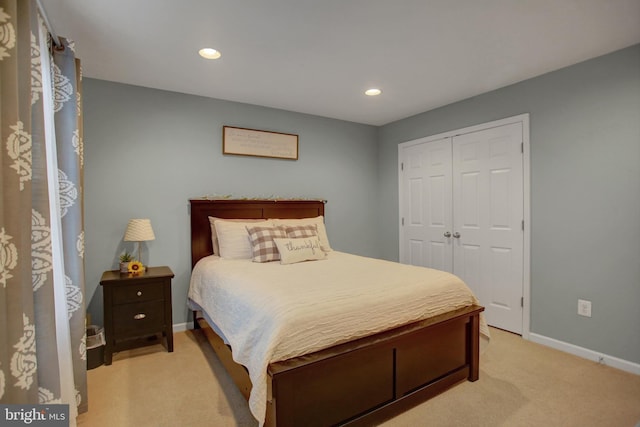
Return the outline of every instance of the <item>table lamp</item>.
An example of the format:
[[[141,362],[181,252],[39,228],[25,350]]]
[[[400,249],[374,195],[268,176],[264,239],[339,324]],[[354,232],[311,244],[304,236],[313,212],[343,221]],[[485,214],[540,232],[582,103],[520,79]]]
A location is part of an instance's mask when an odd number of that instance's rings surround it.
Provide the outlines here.
[[[124,237],[124,241],[133,241],[137,242],[138,261],[142,262],[140,255],[140,242],[154,240],[155,236],[151,224],[150,219],[130,219]]]

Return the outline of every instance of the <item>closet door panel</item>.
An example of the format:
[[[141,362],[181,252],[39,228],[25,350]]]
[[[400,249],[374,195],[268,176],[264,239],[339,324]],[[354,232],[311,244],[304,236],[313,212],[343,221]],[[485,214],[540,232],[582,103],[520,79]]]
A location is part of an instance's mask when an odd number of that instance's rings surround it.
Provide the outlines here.
[[[403,191],[403,216],[401,261],[417,265],[448,271],[452,271],[452,256],[450,239],[445,236],[446,232],[451,230],[452,221],[451,202],[451,150],[450,137],[445,140],[411,146],[403,149],[401,161],[403,165],[402,185]]]
[[[485,315],[489,324],[518,333],[522,332],[522,309],[521,304],[523,277],[523,233],[522,229],[523,209],[522,155],[521,151],[522,135],[521,122],[453,137],[452,143],[453,161],[453,228],[460,236],[453,241],[454,273],[464,279],[486,308]]]

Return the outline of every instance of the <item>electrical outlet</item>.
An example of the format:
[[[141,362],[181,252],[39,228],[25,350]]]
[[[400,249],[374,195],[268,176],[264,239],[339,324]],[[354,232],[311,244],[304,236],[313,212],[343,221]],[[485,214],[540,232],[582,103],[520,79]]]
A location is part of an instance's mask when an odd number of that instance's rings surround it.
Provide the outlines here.
[[[578,315],[584,316],[587,317],[591,317],[591,301],[578,299]]]

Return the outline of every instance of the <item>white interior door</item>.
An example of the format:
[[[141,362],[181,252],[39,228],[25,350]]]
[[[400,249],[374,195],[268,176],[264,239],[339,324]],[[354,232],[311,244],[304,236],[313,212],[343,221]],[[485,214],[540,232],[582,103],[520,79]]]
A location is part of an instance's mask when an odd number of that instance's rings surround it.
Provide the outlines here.
[[[466,282],[485,308],[485,316],[490,325],[521,334],[523,330],[524,262],[524,204],[523,122],[510,122],[492,126],[478,126],[458,134],[451,132],[440,138],[435,137],[401,144],[399,150],[400,168],[400,262],[453,272]]]
[[[400,249],[402,262],[452,272],[452,258],[451,237],[446,238],[446,234],[451,235],[452,217],[452,197],[451,193],[452,179],[451,139],[447,139],[404,147],[401,155],[402,179],[402,201],[403,223],[401,240],[403,243]]]
[[[487,322],[491,325],[522,334],[523,260],[524,215],[523,187],[522,123],[514,123],[453,137],[452,141],[453,161],[453,231],[454,273],[465,281],[484,305]]]

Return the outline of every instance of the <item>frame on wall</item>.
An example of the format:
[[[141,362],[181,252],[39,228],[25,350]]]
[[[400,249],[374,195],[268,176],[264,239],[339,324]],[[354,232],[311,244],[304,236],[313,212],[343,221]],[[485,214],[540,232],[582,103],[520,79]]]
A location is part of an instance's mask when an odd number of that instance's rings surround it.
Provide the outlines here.
[[[223,154],[275,158],[294,160],[298,160],[298,135],[283,133],[227,126],[223,126]]]

